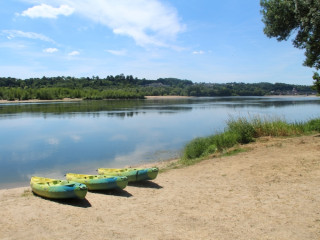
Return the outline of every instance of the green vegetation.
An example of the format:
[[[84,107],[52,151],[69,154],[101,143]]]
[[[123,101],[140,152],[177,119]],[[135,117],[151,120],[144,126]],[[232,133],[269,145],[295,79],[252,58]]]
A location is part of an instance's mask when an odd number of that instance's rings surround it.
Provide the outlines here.
[[[260,3],[262,9],[263,21],[265,25],[264,32],[269,38],[274,37],[279,41],[288,40],[292,34],[296,35],[293,41],[294,48],[305,49],[305,54],[306,58],[303,65],[314,68],[318,71],[320,67],[320,19],[319,15],[320,9],[320,1],[302,0],[261,0]],[[319,76],[316,72],[314,76],[315,83],[315,87],[320,94],[320,90],[317,86],[319,83]]]
[[[118,89],[106,90],[84,89],[79,89],[57,88],[40,88],[36,89],[30,88],[25,88],[23,89],[19,87],[7,88],[9,87],[0,87],[0,99],[12,101],[15,100],[27,100],[31,99],[48,100],[56,100],[66,98],[78,98],[91,100],[112,99],[140,99],[144,98],[144,95],[135,91],[131,89],[124,89],[126,90]]]
[[[197,138],[193,140],[185,146],[182,157],[180,161],[183,165],[188,165],[198,161],[205,157],[218,152],[221,153],[239,144],[246,144],[255,141],[256,138],[267,136],[273,136],[277,137],[286,136],[294,136],[304,134],[309,134],[315,132],[320,132],[320,118],[310,120],[310,121],[302,123],[288,123],[281,119],[276,118],[272,119],[268,118],[255,117],[251,118],[240,117],[236,119],[232,118],[228,120],[226,129],[223,133],[201,138]]]
[[[226,157],[235,155],[239,153],[247,152],[249,150],[241,148],[237,148],[226,152],[222,154],[222,157]]]
[[[320,94],[320,76],[316,71],[313,76],[313,81],[314,79],[313,85],[314,83],[313,88],[314,89]]]
[[[224,84],[210,83],[194,83],[188,80],[182,80],[174,78],[160,78],[156,80],[150,80],[134,78],[131,75],[127,76],[121,74],[116,76],[108,76],[104,78],[95,77],[89,78],[59,77],[52,77],[32,78],[23,80],[14,78],[0,78],[0,100],[27,100],[31,99],[50,100],[69,98],[77,98],[94,100],[107,99],[141,99],[145,96],[167,96],[171,95],[186,96],[255,96],[293,94],[311,94],[315,93],[310,86],[306,86],[278,83],[273,84],[269,83],[256,83],[252,84],[240,83],[228,83]]]

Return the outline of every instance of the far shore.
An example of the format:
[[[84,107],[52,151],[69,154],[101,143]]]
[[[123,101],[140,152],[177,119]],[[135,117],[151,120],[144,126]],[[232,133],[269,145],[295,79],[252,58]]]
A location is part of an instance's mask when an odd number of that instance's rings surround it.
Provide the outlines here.
[[[65,98],[63,99],[46,100],[33,99],[27,100],[16,100],[12,101],[6,100],[0,100],[0,104],[15,103],[36,103],[45,102],[43,103],[48,102],[59,102],[63,101],[67,102],[74,101],[81,101],[84,99],[78,98]]]
[[[7,100],[0,100],[0,104],[17,103],[37,103],[56,102],[72,102],[83,101],[83,99],[79,98],[62,98],[64,99],[44,100],[35,99],[25,100],[15,100],[11,101]],[[145,96],[145,100],[152,100],[171,99],[182,99],[191,98],[194,96],[180,96],[174,95],[176,96]],[[283,98],[288,97],[298,97],[296,98],[303,97],[319,97],[316,95],[267,95],[261,97],[279,97]],[[245,97],[251,97],[249,96],[242,96]],[[110,99],[113,100],[118,100],[116,99]]]
[[[81,98],[63,98],[63,99],[45,100],[36,99],[24,100],[15,100],[11,101],[7,100],[0,100],[0,104],[15,103],[33,103],[58,102],[68,102],[73,101],[71,102],[83,101],[83,99]],[[186,98],[190,98],[190,96],[145,96],[146,101],[147,100],[166,99],[173,99]],[[109,99],[112,100],[118,100],[116,99]],[[107,98],[106,100],[108,100]]]
[[[186,98],[190,98],[193,96],[145,96],[146,99],[149,100],[165,99],[179,99]]]

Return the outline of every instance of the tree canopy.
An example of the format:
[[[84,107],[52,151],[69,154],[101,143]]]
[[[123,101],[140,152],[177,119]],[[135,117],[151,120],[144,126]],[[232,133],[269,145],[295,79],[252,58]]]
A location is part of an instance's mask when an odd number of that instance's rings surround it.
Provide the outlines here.
[[[291,35],[296,34],[292,44],[297,48],[304,49],[306,58],[304,62],[304,66],[313,67],[318,71],[320,68],[320,0],[261,0],[260,4],[262,8],[261,12],[263,16],[262,21],[265,23],[264,32],[269,38],[274,37],[279,41],[288,40]]]
[[[126,76],[121,74],[114,76],[109,76],[102,78],[97,76],[77,78],[68,76],[33,78],[23,80],[10,77],[0,77],[0,100],[23,100],[34,99],[47,100],[69,98],[78,98],[94,100],[103,99],[139,99],[149,95],[156,96],[176,95],[183,96],[255,96],[272,95],[295,94],[313,94],[311,86],[307,86],[279,83],[272,84],[270,83],[209,83],[194,83],[189,80],[182,80],[174,78],[160,78],[156,80],[151,80],[134,78],[132,75]]]

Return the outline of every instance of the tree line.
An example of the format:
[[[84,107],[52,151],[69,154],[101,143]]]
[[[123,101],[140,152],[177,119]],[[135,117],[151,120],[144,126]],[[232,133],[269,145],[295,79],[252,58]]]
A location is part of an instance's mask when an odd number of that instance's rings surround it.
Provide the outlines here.
[[[279,83],[234,83],[194,83],[189,80],[183,80],[175,78],[160,78],[156,80],[139,79],[130,75],[126,76],[122,74],[114,76],[109,76],[102,78],[96,76],[84,78],[66,77],[53,77],[31,78],[25,80],[9,77],[0,77],[0,100],[27,100],[31,99],[50,100],[68,98],[76,98],[97,100],[104,99],[142,99],[146,96],[167,96],[171,95],[186,96],[258,96],[288,94],[311,94],[315,93],[310,86],[298,85]]]

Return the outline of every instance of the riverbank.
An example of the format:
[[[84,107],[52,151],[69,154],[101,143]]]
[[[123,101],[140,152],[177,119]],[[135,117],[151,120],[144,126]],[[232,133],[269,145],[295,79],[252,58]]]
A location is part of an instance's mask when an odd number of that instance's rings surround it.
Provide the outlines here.
[[[83,99],[79,98],[62,98],[64,99],[46,100],[33,99],[29,100],[16,100],[12,101],[4,100],[0,100],[0,104],[17,103],[35,103],[58,102],[72,102],[83,101]],[[145,96],[145,99],[147,100],[151,100],[168,99],[175,99],[186,98],[190,98],[190,96]],[[113,100],[117,100],[115,99],[110,99]]]
[[[192,166],[166,171],[160,174],[154,181],[132,185],[119,192],[89,193],[84,201],[49,201],[33,195],[28,188],[0,190],[0,239],[7,239],[197,239],[308,239],[320,239],[320,187],[320,134],[316,135],[291,138],[262,138],[255,142],[243,146],[247,151],[234,156],[209,159]]]
[[[146,96],[144,97],[148,100],[152,100],[167,99],[181,99],[190,98],[193,96]]]
[[[47,100],[32,99],[28,100],[16,100],[12,101],[4,100],[0,100],[0,104],[15,103],[39,103],[44,102],[42,103],[49,102],[72,102],[81,101],[84,99],[78,98],[62,98],[64,99]]]
[[[55,102],[62,102],[79,101],[83,101],[83,99],[79,98],[63,98],[65,99],[47,100],[32,99],[30,100],[16,100],[12,101],[4,100],[0,100],[0,104],[15,103],[28,103]],[[145,96],[145,99],[148,100],[152,100],[171,99],[179,99],[192,98],[192,96]],[[262,97],[277,97],[281,98],[290,97],[295,97],[299,98],[308,97],[319,97],[315,95],[268,95]]]

